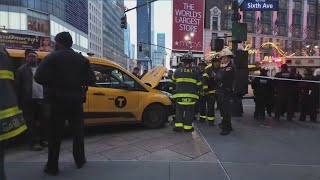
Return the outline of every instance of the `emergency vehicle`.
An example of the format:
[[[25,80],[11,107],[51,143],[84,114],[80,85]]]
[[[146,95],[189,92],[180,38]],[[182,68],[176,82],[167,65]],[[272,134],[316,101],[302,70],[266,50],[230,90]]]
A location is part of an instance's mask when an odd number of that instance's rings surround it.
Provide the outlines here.
[[[163,126],[167,121],[171,111],[172,105],[172,101],[170,98],[170,94],[155,89],[166,71],[166,67],[160,66],[151,70],[140,80],[121,66],[107,59],[92,57],[87,57],[91,64],[91,65],[95,72],[97,80],[96,84],[94,86],[88,87],[87,96],[87,101],[83,105],[85,118],[84,120],[86,125],[93,125],[109,123],[141,123],[148,128],[157,128]],[[8,51],[13,61],[15,69],[24,64],[24,51],[8,49]],[[42,52],[37,52],[39,60],[41,60],[49,53]]]

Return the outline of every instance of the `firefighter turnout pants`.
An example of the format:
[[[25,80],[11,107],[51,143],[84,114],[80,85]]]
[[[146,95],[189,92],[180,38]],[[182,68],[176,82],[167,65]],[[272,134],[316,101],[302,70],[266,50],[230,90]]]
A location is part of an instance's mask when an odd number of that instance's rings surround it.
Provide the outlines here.
[[[182,129],[188,130],[192,129],[192,125],[194,117],[195,111],[195,105],[181,105],[177,103],[176,104],[176,112],[175,127],[180,128],[184,128]]]
[[[224,130],[230,131],[232,130],[231,117],[231,103],[230,103],[232,96],[232,92],[223,92],[220,97],[221,97],[222,104],[221,109],[221,116],[223,117],[221,123],[221,128]]]
[[[207,101],[208,96],[200,96],[200,98],[198,102],[199,104],[200,120],[204,120],[207,119],[207,105],[208,99]]]
[[[215,103],[217,103],[219,108],[219,96],[217,93],[213,93],[208,95],[208,100],[207,119],[210,123],[210,121],[215,121]],[[220,110],[220,114],[222,118],[221,112]]]

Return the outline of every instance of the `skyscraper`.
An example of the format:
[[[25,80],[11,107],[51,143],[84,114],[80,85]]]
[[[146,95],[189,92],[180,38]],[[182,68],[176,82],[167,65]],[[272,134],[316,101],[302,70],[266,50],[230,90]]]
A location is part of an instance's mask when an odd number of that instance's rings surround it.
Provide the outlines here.
[[[153,44],[154,40],[154,36],[152,33],[154,32],[153,27],[154,11],[153,13],[154,7],[154,3],[150,3],[137,9],[137,43],[142,43],[142,52],[138,51],[137,56],[138,64],[142,66],[147,70],[150,66],[150,60],[152,57],[152,50],[155,48],[149,44]],[[146,3],[148,1],[144,0],[137,0],[137,6],[139,6]]]
[[[166,53],[165,48],[162,48],[165,47],[165,33],[157,33],[157,49],[158,50],[154,51],[153,65],[154,67],[157,66],[161,65],[165,63],[164,60],[165,62]],[[161,47],[159,47],[160,45]]]
[[[102,5],[102,1],[95,1],[89,0],[91,1],[88,1],[88,11],[89,26],[88,31],[89,47],[89,51],[94,54],[95,57],[102,57],[103,55],[102,51],[103,49],[102,25],[102,10],[103,6]]]
[[[127,24],[127,29],[124,29],[124,54],[128,56],[129,58],[130,56],[131,45],[130,34],[130,26],[131,25]]]
[[[116,2],[123,4],[125,0],[117,0],[119,1],[111,0],[103,0],[103,21],[102,25],[103,29],[103,57],[104,57],[115,62],[124,67],[127,67],[127,61],[124,52],[124,32],[120,25],[120,20],[123,15],[123,10],[120,9],[116,4]]]

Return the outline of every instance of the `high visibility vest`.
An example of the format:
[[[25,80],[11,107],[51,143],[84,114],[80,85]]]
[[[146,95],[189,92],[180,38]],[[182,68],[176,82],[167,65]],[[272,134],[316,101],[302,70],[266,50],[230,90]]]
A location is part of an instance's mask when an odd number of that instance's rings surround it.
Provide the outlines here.
[[[22,113],[19,109],[17,105],[15,90],[13,84],[14,77],[13,72],[10,66],[10,56],[2,46],[0,46],[0,141],[8,139],[18,135],[27,129],[27,127],[23,118]]]

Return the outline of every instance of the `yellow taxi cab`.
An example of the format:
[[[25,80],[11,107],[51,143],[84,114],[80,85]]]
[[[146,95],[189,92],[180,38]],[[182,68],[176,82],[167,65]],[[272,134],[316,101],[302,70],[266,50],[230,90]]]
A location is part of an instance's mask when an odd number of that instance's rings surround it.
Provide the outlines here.
[[[95,72],[97,80],[96,84],[92,87],[88,87],[87,96],[87,101],[83,104],[85,117],[85,125],[92,125],[110,123],[141,123],[148,128],[157,128],[163,126],[165,122],[167,122],[172,102],[170,98],[170,94],[154,89],[158,84],[166,71],[166,67],[160,66],[151,70],[140,80],[125,69],[112,61],[105,59],[93,57],[87,57],[91,64],[91,65]],[[8,51],[13,60],[16,69],[24,63],[24,51],[20,50],[12,50],[8,49]],[[40,60],[41,60],[49,53],[42,52],[37,52]]]

